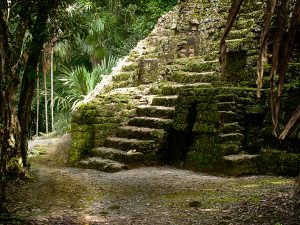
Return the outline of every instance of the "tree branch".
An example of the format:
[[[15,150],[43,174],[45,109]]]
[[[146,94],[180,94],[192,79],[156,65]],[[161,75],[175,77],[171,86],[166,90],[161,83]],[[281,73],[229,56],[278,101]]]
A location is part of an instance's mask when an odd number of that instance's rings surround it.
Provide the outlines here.
[[[290,130],[294,125],[300,117],[300,103],[290,119],[286,125],[284,129],[280,135],[278,139],[283,140],[284,140]]]

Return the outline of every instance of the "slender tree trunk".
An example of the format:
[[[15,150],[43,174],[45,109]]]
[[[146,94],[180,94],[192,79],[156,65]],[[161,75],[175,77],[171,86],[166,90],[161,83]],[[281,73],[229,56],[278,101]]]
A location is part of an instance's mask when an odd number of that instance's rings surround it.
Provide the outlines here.
[[[44,82],[44,98],[45,104],[44,102],[45,108],[45,123],[46,129],[46,133],[47,135],[49,131],[48,128],[48,106],[47,91],[47,79],[45,71],[43,74]]]
[[[36,77],[36,71],[37,65],[39,61],[42,49],[46,39],[46,35],[45,31],[48,18],[51,8],[55,6],[56,1],[42,1],[39,6],[38,14],[32,29],[32,41],[29,49],[30,55],[29,54],[27,65],[26,65],[22,79],[22,83],[20,92],[20,96],[18,108],[18,117],[20,122],[21,128],[21,134],[20,144],[22,156],[24,167],[28,166],[27,165],[27,159],[28,145],[27,141],[28,135],[28,129],[30,121],[31,115],[31,107],[35,89]]]
[[[37,102],[36,117],[36,137],[38,137],[39,133],[39,111],[40,95],[40,90],[39,81],[40,83],[39,76],[39,65],[38,63],[37,70],[37,93],[36,91],[37,95]]]
[[[258,61],[257,76],[257,82],[256,80],[257,88],[257,97],[260,98],[261,94],[261,90],[263,83],[264,64],[267,60],[267,49],[269,37],[269,32],[272,18],[277,0],[267,0],[267,5],[264,16],[264,24],[261,36],[260,43],[260,53]]]
[[[291,199],[294,198],[300,198],[300,170],[299,173],[297,177],[293,187],[291,191],[289,196]]]
[[[274,88],[274,78],[277,72],[279,61],[281,42],[282,44],[282,37],[284,30],[284,26],[286,25],[288,13],[289,11],[289,6],[290,0],[282,0],[281,3],[279,11],[278,19],[277,19],[275,35],[273,43],[272,58],[272,62],[270,76],[270,81],[271,109],[272,115],[273,129],[273,133],[276,137],[277,136],[277,132],[276,131],[278,120],[276,120],[275,115],[275,111]]]
[[[227,47],[225,41],[231,30],[233,26],[235,20],[241,7],[243,0],[233,0],[232,2],[231,9],[230,7],[228,18],[226,23],[225,28],[223,35],[221,39],[220,46],[220,55],[221,73],[223,77],[225,73],[226,54]]]
[[[54,132],[54,97],[53,82],[53,49],[54,49],[52,46],[51,51],[51,132]]]
[[[295,5],[291,22],[288,33],[286,42],[281,46],[282,50],[282,58],[280,66],[278,73],[279,73],[279,78],[277,95],[275,99],[274,100],[274,130],[276,130],[278,125],[279,116],[280,110],[280,104],[284,81],[286,72],[290,58],[291,57],[295,39],[297,31],[300,29],[300,0],[297,0],[296,4]]]

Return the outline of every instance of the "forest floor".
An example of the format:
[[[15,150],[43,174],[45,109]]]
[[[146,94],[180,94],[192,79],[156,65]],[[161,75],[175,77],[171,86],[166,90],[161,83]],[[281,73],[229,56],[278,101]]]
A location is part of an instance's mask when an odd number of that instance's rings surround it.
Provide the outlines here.
[[[61,138],[40,139],[30,142],[30,147],[32,155],[31,162],[31,170],[32,176],[29,180],[16,182],[10,185],[7,190],[7,197],[8,201],[6,206],[11,215],[10,220],[2,218],[2,224],[51,225],[92,225],[105,224],[128,225],[147,224],[151,225],[162,224],[182,225],[189,224],[207,224],[211,225],[240,224],[295,225],[300,223],[300,202],[296,200],[290,200],[288,196],[294,181],[292,178],[268,176],[254,176],[233,178],[213,176],[169,167],[148,167],[113,173],[107,173],[91,170],[67,167],[67,152],[70,141],[68,135]]]

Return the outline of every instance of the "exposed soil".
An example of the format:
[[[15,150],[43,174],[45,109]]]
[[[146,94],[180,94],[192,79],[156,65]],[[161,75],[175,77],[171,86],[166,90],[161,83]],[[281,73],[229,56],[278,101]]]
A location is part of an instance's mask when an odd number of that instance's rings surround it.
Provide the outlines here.
[[[236,178],[217,177],[169,167],[148,167],[114,173],[106,173],[93,170],[87,170],[68,167],[67,162],[67,151],[70,141],[68,135],[61,138],[45,139],[36,140],[30,143],[31,152],[34,157],[31,160],[32,179],[11,184],[7,191],[8,202],[6,207],[13,216],[9,221],[4,221],[0,224],[61,225],[79,225],[116,224],[120,225],[135,224],[176,224],[180,225],[191,224],[252,224],[295,225],[300,223],[300,202],[296,200],[290,200],[288,196],[294,180],[290,178],[267,176],[256,176]]]

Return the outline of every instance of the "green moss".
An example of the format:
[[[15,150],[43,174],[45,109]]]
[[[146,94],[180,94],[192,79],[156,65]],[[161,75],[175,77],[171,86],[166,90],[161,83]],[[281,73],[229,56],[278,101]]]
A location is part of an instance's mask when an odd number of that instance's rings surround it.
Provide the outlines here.
[[[200,133],[217,133],[218,131],[218,130],[215,124],[211,124],[207,123],[196,122],[193,128],[193,132]]]
[[[132,71],[138,68],[138,63],[132,63],[127,65],[122,67],[122,71],[127,71],[125,72],[129,71]]]
[[[196,120],[200,122],[212,124],[217,123],[219,121],[220,115],[218,111],[208,111],[204,112],[198,112],[197,115]]]
[[[220,156],[217,154],[206,153],[190,150],[187,155],[185,165],[186,168],[191,169],[195,171],[210,172],[214,171],[214,165],[217,164],[220,159]]]
[[[286,151],[272,149],[268,148],[269,149],[262,150],[260,154],[259,168],[261,172],[266,173],[270,173],[286,175],[297,175],[299,170],[300,170],[300,154],[286,152]]]

